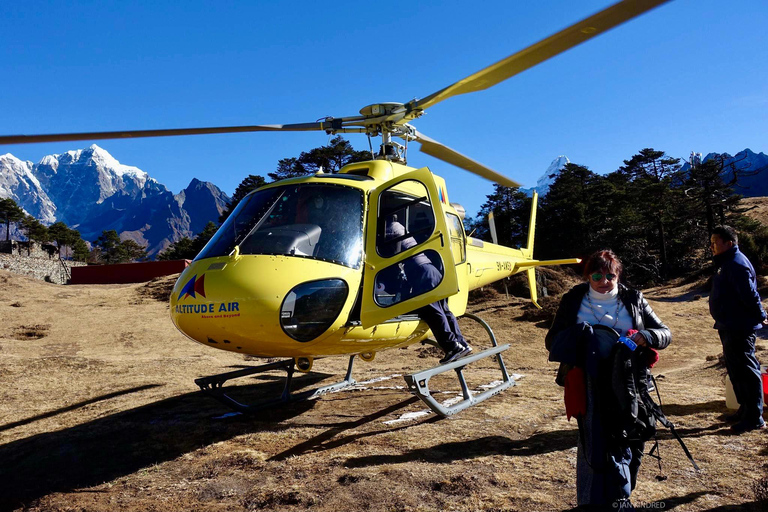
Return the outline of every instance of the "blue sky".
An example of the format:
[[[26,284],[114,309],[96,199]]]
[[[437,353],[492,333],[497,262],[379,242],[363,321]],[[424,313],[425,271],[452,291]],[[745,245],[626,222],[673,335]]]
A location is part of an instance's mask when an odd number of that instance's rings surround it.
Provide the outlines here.
[[[601,0],[359,2],[275,1],[91,1],[45,2],[32,0],[0,3],[0,134],[22,134],[311,122],[323,117],[355,115],[367,104],[424,97],[613,3]],[[687,158],[690,152],[768,151],[768,3],[764,0],[675,0],[486,91],[455,97],[436,105],[412,124],[421,132],[531,187],[558,154],[600,173],[610,173],[644,146],[662,150],[673,156]],[[123,164],[138,166],[177,193],[194,177],[213,182],[230,195],[245,175],[271,172],[279,159],[325,144],[329,137],[322,132],[215,135],[97,142]],[[411,149],[408,164],[428,167],[448,180],[450,200],[462,203],[473,216],[493,188],[490,183]],[[38,161],[45,155],[89,146],[91,142],[5,146],[0,149],[24,160]],[[357,149],[368,149],[363,135],[347,135]]]

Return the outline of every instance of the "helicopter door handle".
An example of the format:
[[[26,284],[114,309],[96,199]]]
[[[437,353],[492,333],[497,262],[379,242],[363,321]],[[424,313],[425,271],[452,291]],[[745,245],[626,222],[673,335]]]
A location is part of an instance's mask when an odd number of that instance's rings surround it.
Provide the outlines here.
[[[436,231],[433,239],[436,239],[439,235],[441,247],[445,247],[444,238],[442,232],[438,231]]]

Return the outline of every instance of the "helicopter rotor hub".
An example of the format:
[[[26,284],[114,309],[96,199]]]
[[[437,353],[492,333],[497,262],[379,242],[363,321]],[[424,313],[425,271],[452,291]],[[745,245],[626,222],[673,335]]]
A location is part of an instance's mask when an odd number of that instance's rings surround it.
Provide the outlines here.
[[[395,113],[404,112],[406,107],[403,103],[395,102],[384,102],[369,105],[364,107],[359,111],[361,115],[368,117],[372,117],[387,116]]]

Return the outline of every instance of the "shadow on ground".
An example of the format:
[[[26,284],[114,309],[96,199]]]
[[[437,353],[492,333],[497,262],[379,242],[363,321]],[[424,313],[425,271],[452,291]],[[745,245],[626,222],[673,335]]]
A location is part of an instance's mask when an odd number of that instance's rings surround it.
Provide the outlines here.
[[[137,392],[162,386],[159,384],[152,384],[130,388],[106,394],[73,404],[32,417],[2,425],[0,425],[0,432],[28,424],[64,413],[76,410],[82,407],[123,395],[131,394]]]
[[[536,434],[521,440],[513,440],[500,436],[490,436],[463,442],[446,443],[427,448],[415,450],[398,455],[380,455],[348,459],[344,464],[348,467],[364,467],[388,464],[395,464],[412,462],[445,463],[457,460],[463,460],[492,455],[521,456],[529,456],[565,450],[576,446],[579,432],[575,429],[568,430],[559,430]]]
[[[724,413],[727,411],[724,400],[717,400],[713,401],[687,404],[663,404],[663,410],[666,416],[683,416],[703,413],[716,412]]]
[[[274,424],[302,414],[314,406],[315,401],[296,402],[276,409],[262,411],[253,416],[237,416],[221,420],[212,418],[226,411],[222,405],[200,392],[193,392],[164,400],[58,431],[43,433],[0,446],[0,511],[11,510],[51,493],[89,487],[133,473],[144,467],[171,460],[205,446],[244,434],[274,428]],[[279,394],[282,389],[282,384],[269,382],[236,387],[238,394],[246,394],[254,398]],[[301,380],[300,386],[309,386],[329,376],[325,374],[309,374]],[[66,411],[60,410],[3,426],[9,428],[35,421]]]
[[[709,289],[705,286],[701,285],[694,288],[683,294],[672,296],[666,296],[655,294],[649,296],[653,301],[664,302],[688,302],[698,300],[708,300],[709,294]]]

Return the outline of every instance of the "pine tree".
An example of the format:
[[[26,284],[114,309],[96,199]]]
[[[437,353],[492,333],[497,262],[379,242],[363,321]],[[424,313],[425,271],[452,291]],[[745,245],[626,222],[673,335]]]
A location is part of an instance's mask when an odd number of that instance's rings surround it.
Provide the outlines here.
[[[340,136],[335,136],[327,145],[315,148],[301,153],[299,157],[292,157],[279,160],[275,171],[267,174],[268,178],[273,182],[291,178],[301,177],[316,173],[322,168],[323,172],[334,173],[339,171],[343,166],[352,163],[371,159],[371,153],[364,151],[356,151],[349,142]],[[225,210],[219,218],[219,223],[223,224],[242,199],[250,192],[266,184],[266,179],[259,175],[250,175],[240,183]]]
[[[216,232],[218,228],[213,222],[209,222],[193,240],[188,237],[184,237],[171,245],[158,255],[157,260],[194,259],[213,236]]]
[[[9,230],[10,230],[10,222],[18,222],[24,219],[25,213],[23,209],[11,198],[0,199],[0,218],[6,226],[6,241],[10,240]]]
[[[531,199],[517,188],[511,188],[495,184],[493,194],[487,195],[486,202],[482,205],[478,214],[477,224],[483,226],[483,236],[490,232],[485,224],[489,214],[493,212],[494,222],[499,244],[512,247],[524,245],[527,239],[527,233],[528,221],[530,217]]]
[[[21,228],[30,243],[28,247],[28,255],[30,254],[31,250],[32,241],[42,244],[49,240],[49,236],[48,229],[37,219],[29,215],[28,215],[21,220],[20,225]]]
[[[157,260],[163,261],[168,260],[193,259],[194,257],[192,249],[192,239],[185,236],[170,245],[157,255]]]
[[[537,230],[538,246],[544,258],[555,258],[584,256],[595,250],[605,246],[605,222],[607,209],[602,196],[605,179],[580,164],[568,163],[561,171],[542,201],[540,219]]]
[[[48,227],[48,232],[50,240],[56,243],[59,257],[60,257],[62,248],[66,246],[72,247],[80,237],[80,233],[78,231],[70,229],[67,225],[60,221],[59,221]]]
[[[298,158],[288,158],[280,160],[276,171],[267,175],[273,181],[278,181],[284,179],[304,176],[310,174],[314,174],[322,169],[325,173],[336,173],[344,166],[352,163],[372,159],[369,151],[356,151],[348,141],[340,136],[335,136],[327,145],[318,147],[306,152],[302,152]]]
[[[242,199],[252,191],[266,184],[265,178],[259,175],[249,175],[238,185],[225,210],[219,217],[219,223],[223,224]]]
[[[119,263],[134,261],[141,261],[146,260],[147,256],[145,248],[133,240],[128,239],[122,241],[118,247],[119,251]]]
[[[305,176],[311,173],[309,172],[299,160],[299,158],[292,157],[290,158],[285,158],[278,161],[277,168],[275,172],[268,173],[268,176],[272,182],[293,178]]]
[[[669,158],[663,151],[658,151],[651,148],[645,148],[628,160],[623,161],[625,165],[619,168],[618,173],[626,177],[627,183],[631,185],[634,204],[643,217],[652,220],[651,226],[655,233],[657,242],[656,246],[661,263],[661,277],[664,278],[668,274],[670,265],[668,249],[670,235],[674,236],[669,230],[673,230],[677,215],[675,208],[682,201],[681,192],[679,186],[682,182],[680,158]]]
[[[298,161],[306,172],[312,174],[322,170],[327,173],[336,173],[343,167],[351,163],[368,160],[372,159],[370,151],[356,151],[352,146],[349,141],[337,135],[327,145],[315,148],[307,152],[302,152]]]
[[[119,236],[115,230],[104,230],[99,238],[93,242],[93,246],[99,250],[99,259],[108,264],[119,263],[119,254],[118,248],[121,242]]]
[[[90,253],[87,243],[81,238],[78,231],[73,232],[77,233],[77,237],[72,247],[72,258],[76,261],[80,261],[84,262],[87,261]]]
[[[209,221],[204,227],[202,231],[192,240],[192,247],[193,257],[188,259],[193,259],[196,255],[200,253],[205,246],[217,232],[218,228],[214,223]]]
[[[708,237],[711,235],[713,229],[716,225],[725,223],[726,211],[733,208],[740,198],[734,192],[733,187],[737,182],[740,175],[735,166],[735,162],[728,166],[726,165],[727,155],[717,154],[703,162],[692,165],[688,172],[688,176],[685,183],[686,195],[688,199],[692,201],[691,210],[692,214],[700,219],[703,212]],[[731,167],[730,172],[731,179],[726,183],[724,176],[727,171],[727,167]]]
[[[108,264],[115,264],[146,259],[147,254],[145,248],[141,246],[133,240],[127,240],[121,241],[119,236],[115,230],[105,230],[99,238],[93,242],[94,246],[93,256],[98,258],[102,262]]]

